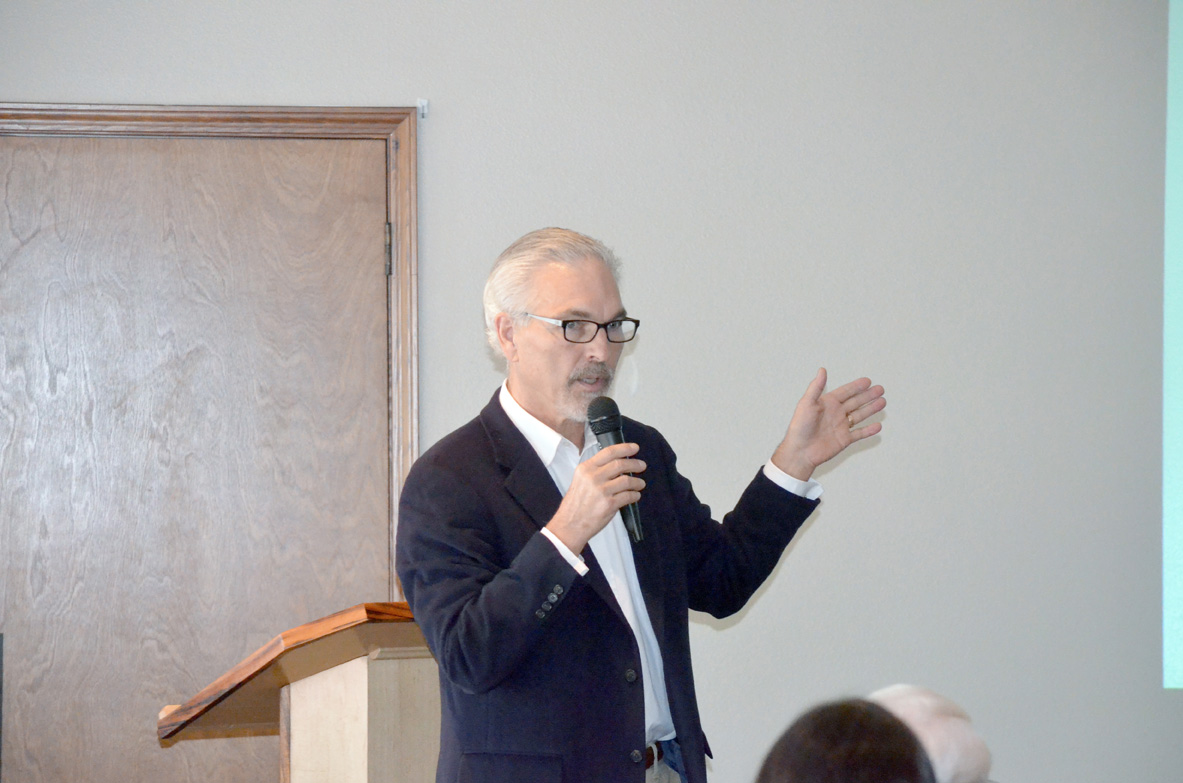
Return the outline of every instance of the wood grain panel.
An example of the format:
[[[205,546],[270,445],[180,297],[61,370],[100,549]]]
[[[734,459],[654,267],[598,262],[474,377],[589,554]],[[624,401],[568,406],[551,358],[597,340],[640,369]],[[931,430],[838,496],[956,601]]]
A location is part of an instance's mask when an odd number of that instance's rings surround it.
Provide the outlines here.
[[[385,141],[364,139],[70,138],[0,136],[0,417],[0,600],[0,627],[6,641],[5,779],[28,781],[278,780],[278,746],[274,738],[192,743],[165,750],[157,747],[154,722],[160,706],[195,692],[277,632],[356,603],[383,599],[389,591],[390,485],[388,331],[385,234],[390,164]]]

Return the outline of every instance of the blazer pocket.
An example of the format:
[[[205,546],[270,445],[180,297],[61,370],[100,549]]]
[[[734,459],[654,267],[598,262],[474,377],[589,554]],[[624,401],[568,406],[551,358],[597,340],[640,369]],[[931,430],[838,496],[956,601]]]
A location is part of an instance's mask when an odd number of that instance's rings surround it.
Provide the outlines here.
[[[490,753],[465,753],[460,759],[458,783],[507,783],[511,781],[519,781],[523,783],[562,783],[562,757],[557,755],[537,755]]]

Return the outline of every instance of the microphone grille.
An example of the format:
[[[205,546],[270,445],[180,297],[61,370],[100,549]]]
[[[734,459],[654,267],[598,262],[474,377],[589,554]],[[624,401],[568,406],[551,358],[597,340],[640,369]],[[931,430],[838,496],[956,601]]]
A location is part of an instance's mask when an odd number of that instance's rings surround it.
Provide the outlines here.
[[[588,423],[594,434],[601,434],[621,428],[621,417],[617,404],[610,397],[602,396],[594,399],[589,405],[587,411]]]

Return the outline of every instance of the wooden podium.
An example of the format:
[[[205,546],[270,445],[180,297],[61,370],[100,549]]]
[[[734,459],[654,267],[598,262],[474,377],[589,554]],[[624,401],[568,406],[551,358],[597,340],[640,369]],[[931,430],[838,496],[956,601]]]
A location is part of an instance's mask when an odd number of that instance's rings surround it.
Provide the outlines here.
[[[280,734],[282,783],[430,783],[434,781],[439,745],[440,708],[437,667],[405,602],[362,604],[280,634],[184,704],[165,706],[158,718],[158,740],[164,748],[182,740]]]

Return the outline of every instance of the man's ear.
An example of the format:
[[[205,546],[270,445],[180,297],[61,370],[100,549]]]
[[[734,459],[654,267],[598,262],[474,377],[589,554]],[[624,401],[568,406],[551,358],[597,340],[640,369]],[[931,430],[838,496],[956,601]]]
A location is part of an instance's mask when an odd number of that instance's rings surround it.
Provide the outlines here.
[[[507,363],[514,363],[517,358],[517,348],[515,342],[515,322],[509,314],[503,312],[494,317],[494,327],[502,352],[506,359]]]

